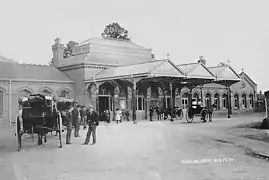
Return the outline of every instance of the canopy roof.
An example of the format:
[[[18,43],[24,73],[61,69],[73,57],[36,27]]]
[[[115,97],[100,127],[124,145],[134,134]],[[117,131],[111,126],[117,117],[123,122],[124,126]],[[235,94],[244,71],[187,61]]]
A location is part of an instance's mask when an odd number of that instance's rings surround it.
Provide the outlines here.
[[[109,69],[105,69],[99,73],[98,73],[93,77],[88,80],[89,82],[94,80],[98,81],[116,79],[121,78],[121,79],[133,77],[178,77],[185,78],[185,74],[175,65],[169,60],[156,60],[154,61],[137,64],[125,66],[108,68]]]
[[[208,67],[209,70],[213,73],[216,78],[216,81],[226,81],[239,82],[241,78],[240,77],[229,65],[217,65],[219,66],[212,67]]]
[[[210,72],[208,68],[206,67],[201,63],[188,63],[190,64],[185,64],[177,65],[177,67],[183,71],[186,74],[187,78],[191,78],[204,79],[208,79],[213,80],[215,79],[214,75]]]

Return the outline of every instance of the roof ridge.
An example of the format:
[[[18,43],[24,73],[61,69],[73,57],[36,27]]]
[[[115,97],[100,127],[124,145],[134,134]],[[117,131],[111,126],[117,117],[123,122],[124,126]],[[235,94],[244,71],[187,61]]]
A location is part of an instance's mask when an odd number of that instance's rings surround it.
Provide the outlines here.
[[[148,63],[161,62],[166,60],[155,60],[153,61],[149,61],[141,62],[133,64],[126,65],[120,66],[116,66],[119,67],[126,67],[135,65],[146,64]]]
[[[188,63],[176,65],[177,66],[188,65],[199,64],[197,62],[195,63]]]

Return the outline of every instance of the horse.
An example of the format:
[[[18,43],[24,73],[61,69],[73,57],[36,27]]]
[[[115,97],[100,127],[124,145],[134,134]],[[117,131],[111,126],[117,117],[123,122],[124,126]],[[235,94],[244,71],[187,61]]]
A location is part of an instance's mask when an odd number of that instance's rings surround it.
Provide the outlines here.
[[[206,113],[208,114],[209,122],[212,122],[212,117],[214,109],[215,108],[217,108],[217,104],[215,103],[214,103],[211,105],[208,104],[205,108],[206,108]],[[205,117],[205,114],[202,114],[202,117]],[[204,122],[206,122],[205,118],[203,118]]]

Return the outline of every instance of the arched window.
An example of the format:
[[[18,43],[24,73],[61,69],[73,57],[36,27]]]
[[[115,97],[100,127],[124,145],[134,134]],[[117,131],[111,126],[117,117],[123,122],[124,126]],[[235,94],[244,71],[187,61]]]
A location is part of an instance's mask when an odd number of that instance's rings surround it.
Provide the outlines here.
[[[188,99],[189,93],[185,92],[187,93],[182,94],[182,109],[187,109],[189,105],[188,103]]]
[[[246,95],[244,94],[242,94],[242,106],[243,108],[247,108],[247,102]]]
[[[228,106],[227,107],[228,104],[228,100],[227,102],[228,98],[227,100],[227,94],[223,94],[222,97],[222,105],[225,110]]]
[[[42,90],[40,94],[41,94],[45,96],[52,96],[52,92],[46,89]]]
[[[215,108],[219,110],[220,108],[220,98],[218,93],[217,92],[214,96],[214,104],[216,104],[217,108]]]
[[[235,94],[234,97],[234,107],[237,109],[239,109],[239,98],[238,94]]]
[[[253,102],[253,95],[251,93],[249,96],[249,103],[251,108],[253,108],[254,107]]]
[[[194,93],[193,96],[193,100],[197,102],[199,98],[199,94],[198,93]]]
[[[59,94],[59,97],[69,97],[69,92],[66,90],[61,90]]]
[[[0,92],[0,117],[4,116],[3,115],[4,109],[4,93],[1,89]]]
[[[206,102],[206,106],[209,107],[211,104],[212,106],[211,98],[211,94],[209,93],[207,93],[205,97]]]
[[[20,90],[18,93],[18,96],[21,97],[27,97],[32,94],[32,92],[26,89],[22,89],[24,90]]]

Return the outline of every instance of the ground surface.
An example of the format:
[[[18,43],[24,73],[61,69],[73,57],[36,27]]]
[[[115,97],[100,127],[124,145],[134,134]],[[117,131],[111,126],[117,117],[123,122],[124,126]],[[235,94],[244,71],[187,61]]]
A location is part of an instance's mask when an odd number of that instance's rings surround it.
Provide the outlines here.
[[[200,124],[198,117],[192,124],[185,123],[185,120],[177,121],[172,123],[168,121],[156,121],[152,122],[144,121],[140,121],[135,125],[130,122],[125,122],[121,124],[100,125],[97,130],[97,144],[93,146],[82,146],[85,137],[86,131],[81,131],[81,137],[76,139],[72,136],[72,145],[64,145],[62,149],[58,148],[58,141],[56,137],[49,137],[48,141],[45,145],[37,146],[30,140],[28,135],[24,136],[24,142],[22,152],[16,152],[16,139],[10,135],[2,135],[0,146],[0,180],[24,180],[28,179],[35,180],[87,180],[91,179],[96,180],[143,180],[159,179],[166,180],[220,180],[224,179],[231,180],[241,179],[252,180],[262,180],[269,179],[269,162],[247,155],[244,148],[257,148],[266,153],[266,149],[269,149],[268,143],[255,140],[246,139],[245,134],[256,134],[262,130],[254,130],[243,128],[231,128],[234,126],[262,120],[262,115],[239,116],[230,119],[222,118],[217,118],[211,123]]]

